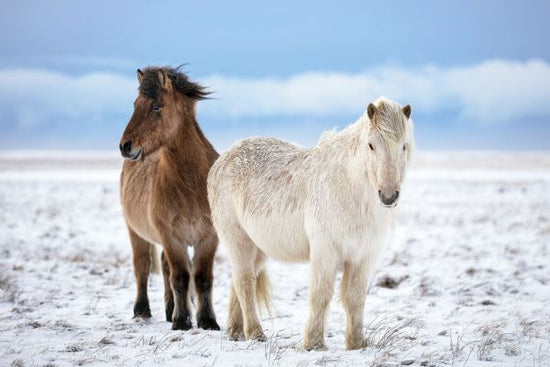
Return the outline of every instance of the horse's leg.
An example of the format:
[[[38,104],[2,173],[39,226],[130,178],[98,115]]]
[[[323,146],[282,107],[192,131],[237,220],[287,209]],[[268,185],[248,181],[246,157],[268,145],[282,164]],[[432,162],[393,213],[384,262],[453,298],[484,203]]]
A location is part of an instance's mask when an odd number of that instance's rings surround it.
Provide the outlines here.
[[[219,330],[220,328],[217,323],[212,303],[213,269],[214,258],[218,243],[217,235],[213,234],[204,239],[196,245],[193,260],[194,279],[195,285],[195,291],[197,295],[197,327],[212,330]]]
[[[364,264],[354,264],[344,263],[343,275],[341,283],[341,298],[346,314],[346,331],[345,335],[346,345],[346,349],[350,350],[355,349],[360,349],[365,347],[365,340],[363,332],[363,314],[368,284],[367,273]]]
[[[170,239],[163,238],[162,241],[164,249],[164,253],[168,264],[170,274],[169,278],[174,300],[174,308],[172,316],[172,330],[187,330],[192,328],[192,324],[191,317],[189,299],[189,283],[190,279],[189,260],[186,247],[178,241]]]
[[[244,340],[244,328],[243,313],[232,281],[231,286],[229,302],[229,309],[227,323],[227,334],[230,340],[238,341],[239,340]]]
[[[134,317],[149,318],[151,315],[147,291],[147,284],[151,266],[151,244],[137,235],[132,229],[128,227],[130,240],[133,254],[133,264],[137,287],[137,293],[134,308]]]
[[[165,307],[166,321],[172,322],[172,318],[174,307],[174,300],[173,293],[171,288],[170,279],[170,270],[168,262],[165,255],[163,250],[161,254],[161,259],[162,269],[164,284],[164,295]]]
[[[248,341],[250,339],[260,341],[265,341],[266,339],[261,326],[256,308],[256,286],[257,278],[255,272],[242,269],[240,269],[233,275],[233,282],[243,314],[244,321],[243,325],[245,337]]]
[[[244,340],[244,327],[243,314],[235,289],[235,287],[232,282],[231,286],[229,304],[229,308],[227,326],[227,333],[230,339],[236,341],[240,340]],[[261,271],[266,259],[265,254],[258,250],[254,266],[255,266],[255,273],[257,274]]]
[[[306,327],[304,342],[304,348],[307,350],[326,350],[324,339],[324,334],[328,307],[333,296],[334,284],[337,268],[335,261],[329,256],[322,256],[322,254],[311,254],[311,282],[309,295],[310,311],[309,318]]]
[[[245,232],[236,225],[231,233],[225,233],[232,235],[225,241],[232,266],[232,284],[242,312],[244,334],[246,339],[252,339],[260,341],[265,341],[266,339],[259,320],[256,308],[256,288],[257,276],[255,268],[256,257],[258,249]],[[239,330],[238,317],[233,320],[228,320],[228,332],[234,332]],[[233,306],[230,310],[229,317],[235,316],[237,309],[235,302],[230,302],[230,307]]]

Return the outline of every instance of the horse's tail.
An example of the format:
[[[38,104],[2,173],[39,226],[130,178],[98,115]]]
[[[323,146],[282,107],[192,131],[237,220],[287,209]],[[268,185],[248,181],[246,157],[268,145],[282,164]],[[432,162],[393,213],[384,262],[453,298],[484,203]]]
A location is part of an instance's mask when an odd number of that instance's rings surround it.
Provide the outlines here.
[[[260,308],[262,307],[267,310],[268,314],[272,316],[273,306],[271,296],[272,295],[271,284],[267,273],[267,269],[264,267],[260,272],[257,277],[256,284],[256,297],[258,305]]]
[[[161,268],[159,256],[157,248],[157,245],[151,244],[150,245],[151,266],[151,272],[155,274],[160,274],[160,266]]]

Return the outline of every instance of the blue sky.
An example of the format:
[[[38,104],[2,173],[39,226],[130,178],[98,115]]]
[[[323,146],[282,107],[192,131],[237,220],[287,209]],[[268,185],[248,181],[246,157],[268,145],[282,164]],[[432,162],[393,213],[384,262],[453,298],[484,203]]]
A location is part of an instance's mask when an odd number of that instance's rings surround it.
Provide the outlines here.
[[[418,144],[421,149],[537,149],[550,150],[550,47],[548,42],[550,3],[543,1],[456,1],[326,2],[322,1],[248,2],[143,2],[20,1],[3,4],[0,22],[0,149],[115,149],[121,133],[132,112],[132,103],[136,93],[135,69],[144,66],[189,63],[185,68],[193,79],[209,85],[216,99],[200,102],[198,120],[219,150],[226,149],[234,140],[252,135],[273,135],[306,145],[313,145],[323,130],[347,125],[361,115],[369,102],[381,95],[412,105]]]

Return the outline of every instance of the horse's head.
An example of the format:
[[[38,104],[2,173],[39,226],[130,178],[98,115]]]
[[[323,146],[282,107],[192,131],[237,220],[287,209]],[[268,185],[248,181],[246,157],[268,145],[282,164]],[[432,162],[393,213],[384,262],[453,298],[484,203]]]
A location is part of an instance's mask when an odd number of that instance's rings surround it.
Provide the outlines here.
[[[365,149],[367,150],[367,173],[371,184],[377,191],[381,204],[385,207],[393,207],[397,205],[399,194],[414,145],[413,126],[411,119],[411,109],[410,105],[403,107],[396,103],[380,97],[376,102],[368,104],[367,113],[369,122]]]
[[[139,83],[139,94],[134,103],[134,111],[122,136],[119,147],[123,157],[132,160],[139,160],[159,149],[174,135],[185,116],[194,115],[195,101],[206,98],[208,94],[201,85],[189,81],[188,77],[177,69],[166,67],[148,67],[142,71],[138,68],[137,75]]]

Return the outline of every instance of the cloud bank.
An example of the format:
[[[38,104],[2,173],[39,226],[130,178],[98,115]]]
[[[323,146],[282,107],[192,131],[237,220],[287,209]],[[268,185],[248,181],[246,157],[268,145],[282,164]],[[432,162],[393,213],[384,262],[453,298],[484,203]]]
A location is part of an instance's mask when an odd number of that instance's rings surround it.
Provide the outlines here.
[[[103,73],[93,73],[80,76],[70,76],[50,71],[40,70],[16,69],[16,70],[0,70],[0,125],[4,127],[15,127],[24,130],[59,123],[100,123],[114,115],[131,111],[133,99],[137,89],[135,80],[115,74]]]
[[[218,75],[202,78],[195,78],[215,91],[215,99],[201,112],[202,116],[217,118],[229,117],[236,120],[258,117],[306,115],[311,117],[346,114],[359,115],[369,103],[382,94],[401,103],[411,103],[416,113],[443,115],[454,114],[449,119],[480,124],[492,124],[534,117],[550,116],[550,65],[544,61],[534,60],[523,62],[493,60],[470,66],[446,68],[428,65],[420,68],[383,67],[368,69],[361,73],[313,72],[297,74],[288,78],[247,79]],[[22,69],[2,69],[0,73],[0,127],[4,130],[54,126],[65,123],[100,124],[121,116],[128,118],[131,113],[137,87],[136,78],[110,73],[92,73],[79,76],[72,76],[46,70]]]
[[[217,76],[206,79],[209,84],[215,86],[220,99],[216,106],[210,106],[218,115],[228,114],[233,117],[281,114],[301,114],[322,115],[344,113],[365,108],[368,103],[383,95],[405,104],[410,102],[416,111],[427,113],[439,113],[447,111],[455,111],[457,119],[486,124],[508,121],[527,116],[550,116],[550,65],[542,61],[515,62],[494,60],[468,67],[442,68],[431,66],[415,69],[394,68],[390,67],[373,69],[357,74],[333,73],[304,73],[285,79],[242,79]]]

